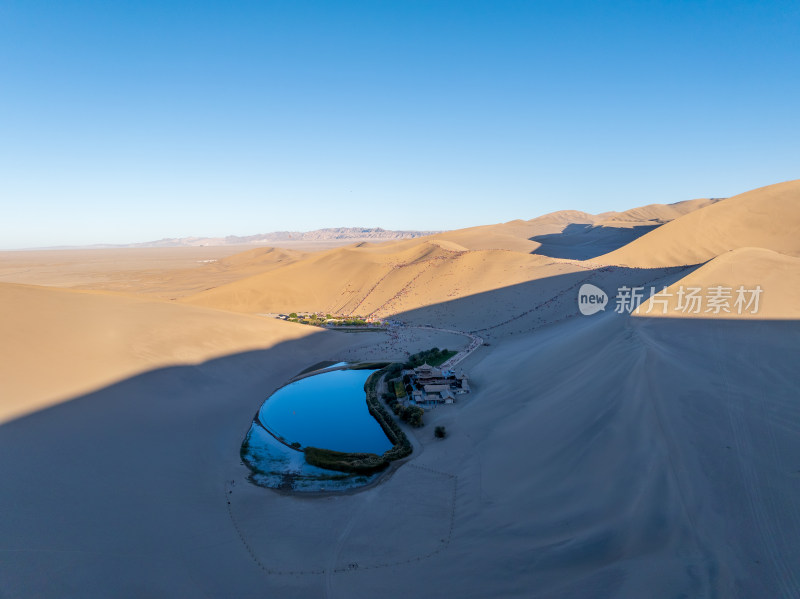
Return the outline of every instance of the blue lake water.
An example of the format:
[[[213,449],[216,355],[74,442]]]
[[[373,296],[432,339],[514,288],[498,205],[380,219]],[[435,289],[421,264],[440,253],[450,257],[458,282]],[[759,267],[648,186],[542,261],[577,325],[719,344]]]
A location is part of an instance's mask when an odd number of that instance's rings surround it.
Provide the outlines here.
[[[381,454],[392,447],[391,443],[377,422],[370,414],[367,407],[364,384],[373,370],[337,370],[308,377],[292,383],[280,389],[267,399],[259,410],[258,419],[262,426],[288,443],[299,442],[302,447],[311,446],[346,452],[368,452]]]

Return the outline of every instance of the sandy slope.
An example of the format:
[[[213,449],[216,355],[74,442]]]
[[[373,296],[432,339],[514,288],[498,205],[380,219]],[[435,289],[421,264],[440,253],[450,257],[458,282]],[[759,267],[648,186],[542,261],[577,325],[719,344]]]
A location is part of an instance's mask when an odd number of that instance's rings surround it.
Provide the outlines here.
[[[686,200],[670,204],[651,204],[631,209],[621,212],[611,212],[601,213],[593,223],[601,226],[614,225],[620,226],[625,223],[640,224],[651,222],[666,223],[686,214],[721,201],[718,199],[701,198],[703,199]]]
[[[237,445],[264,392],[281,384],[287,372],[323,356],[325,349],[302,338],[262,352],[144,374],[87,396],[1,426],[0,452],[16,457],[0,462],[5,489],[0,498],[0,529],[0,585],[9,596],[155,596],[406,597],[412,596],[505,597],[792,597],[800,591],[796,571],[800,525],[794,509],[800,485],[794,458],[800,451],[800,417],[793,394],[800,382],[791,349],[800,346],[797,324],[633,319],[610,313],[595,319],[576,320],[482,350],[468,360],[476,391],[469,400],[429,415],[429,425],[446,424],[451,436],[444,442],[421,430],[415,459],[383,484],[361,494],[303,500],[247,485]],[[769,377],[759,367],[769,356]]]
[[[250,313],[314,311],[387,317],[418,308],[442,303],[457,297],[466,297],[581,270],[580,266],[552,258],[585,257],[602,253],[598,248],[618,247],[666,221],[712,204],[712,200],[694,200],[670,205],[650,205],[620,213],[606,213],[596,216],[576,211],[560,211],[534,219],[453,231],[422,239],[380,244],[365,243],[296,258],[285,266],[202,291],[182,300],[191,304]]]
[[[0,283],[0,340],[0,379],[3,393],[0,397],[0,422],[22,414],[154,368],[177,364],[192,364],[230,353],[268,347],[285,340],[302,338],[314,332],[309,328],[273,320],[103,293],[79,292]]]
[[[800,258],[788,256],[769,250],[757,248],[742,248],[722,254],[667,288],[662,302],[651,300],[638,308],[638,314],[656,317],[752,319],[800,319]],[[694,311],[685,299],[686,309],[678,309],[679,299],[678,291],[683,288],[685,294],[692,288],[701,289],[700,296],[707,296],[710,291],[722,286],[722,303],[728,310],[722,308],[718,310],[704,301],[698,312]],[[747,307],[751,300],[751,292],[758,286],[762,290],[758,297],[758,306]],[[740,311],[736,305],[739,287],[743,287],[744,302]]]
[[[411,308],[440,302],[456,296],[468,295],[517,283],[532,278],[532,271],[553,260],[501,250],[465,251],[449,241],[427,240],[427,241],[387,245],[352,247],[314,255],[283,268],[274,270],[205,291],[185,299],[186,303],[251,313],[259,313],[313,310],[338,314],[351,314],[386,316]]]
[[[444,239],[452,241],[467,249],[475,250],[502,249],[524,253],[532,253],[540,244],[530,239],[537,235],[560,233],[567,226],[574,223],[585,224],[590,224],[594,219],[593,215],[577,211],[566,210],[553,213],[529,220],[516,220],[505,223],[467,228],[443,233],[433,236],[437,239]]]
[[[500,346],[473,369],[481,395],[456,421],[443,416],[462,438],[460,445],[423,458],[463,475],[463,503],[459,505],[460,544],[454,542],[451,556],[440,564],[444,581],[466,576],[476,586],[466,596],[480,596],[481,590],[505,596],[567,597],[582,596],[642,597],[647,596],[795,596],[800,590],[792,565],[800,556],[800,547],[794,542],[800,522],[792,513],[800,483],[793,457],[800,449],[800,417],[794,397],[800,378],[788,349],[800,343],[798,324],[723,323],[654,321],[609,314],[598,319],[575,322]],[[491,583],[481,579],[481,572],[492,572]],[[492,559],[493,551],[503,552],[505,559]]]
[[[536,252],[543,245],[541,237],[559,235],[569,228],[587,231],[597,227],[620,230],[642,227],[657,226],[716,202],[710,199],[697,199],[668,204],[652,204],[620,212],[608,212],[595,215],[573,210],[562,210],[528,220],[517,220],[500,224],[475,227],[438,234],[433,238],[453,241],[468,249],[502,249],[526,253]],[[614,231],[622,235],[624,239],[627,234],[623,231]],[[574,244],[576,240],[572,238],[569,242]]]
[[[323,251],[306,252],[295,249],[257,248],[206,247],[0,252],[0,281],[141,294],[165,299],[191,298],[188,302],[251,313],[291,310],[364,311],[359,295],[379,284],[384,298],[406,293],[415,265],[432,264],[431,259],[458,258],[462,252],[500,250],[526,256],[532,253],[565,258],[587,258],[624,244],[657,225],[708,204],[711,200],[695,200],[668,205],[650,205],[623,212],[592,215],[577,211],[565,210],[535,218],[448,232],[421,239],[379,243],[363,242]],[[473,277],[473,268],[465,269],[454,288],[445,292],[445,297],[474,293],[521,281],[518,270],[543,264],[495,252],[489,260],[495,272],[505,264],[507,272],[501,278],[491,275],[492,282]],[[393,272],[384,282],[380,279],[398,267],[408,267],[403,274],[412,274],[408,279]],[[427,303],[439,302],[444,296],[437,292]],[[451,271],[436,283],[454,279]],[[524,275],[531,279],[540,278],[540,273]],[[412,307],[407,301],[400,308]],[[469,261],[488,262],[482,258]]]
[[[601,257],[597,261],[606,264],[622,264],[639,267],[670,266],[701,263],[730,250],[742,247],[760,247],[795,256],[800,256],[800,179],[760,188],[726,199],[685,215],[653,231],[620,249]]]
[[[410,331],[396,341],[381,333],[356,335],[331,332],[272,319],[102,292],[83,292],[14,284],[0,284],[0,390],[0,423],[153,369],[177,365],[197,364],[217,357],[271,347],[289,341],[308,338],[308,343],[319,345],[324,359],[372,359],[377,352],[384,358],[403,359],[409,353],[434,346],[458,348],[467,342],[463,337],[422,331]]]

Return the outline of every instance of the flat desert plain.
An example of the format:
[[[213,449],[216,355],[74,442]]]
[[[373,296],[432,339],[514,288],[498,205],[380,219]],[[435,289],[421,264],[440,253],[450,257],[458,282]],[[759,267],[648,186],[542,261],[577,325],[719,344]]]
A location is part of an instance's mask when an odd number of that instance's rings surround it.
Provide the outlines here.
[[[572,211],[405,240],[327,248],[191,248],[0,252],[0,597],[541,597],[713,597],[800,598],[800,181],[790,181],[720,199],[704,199],[595,215]],[[425,413],[425,427],[406,430],[415,451],[372,486],[358,491],[304,495],[251,485],[238,451],[254,414],[266,397],[301,371],[322,361],[397,360],[432,346],[462,349],[478,336],[483,342],[458,365],[469,374],[472,393]],[[285,322],[269,315],[295,311],[367,316],[396,323],[385,332],[350,333]],[[728,289],[728,310],[681,311],[684,290]],[[589,284],[609,295],[605,309],[588,316],[579,311],[579,290]],[[619,289],[644,289],[638,310],[615,310]],[[758,306],[735,306],[737,288],[759,291]],[[444,441],[433,436],[439,424],[449,431]]]

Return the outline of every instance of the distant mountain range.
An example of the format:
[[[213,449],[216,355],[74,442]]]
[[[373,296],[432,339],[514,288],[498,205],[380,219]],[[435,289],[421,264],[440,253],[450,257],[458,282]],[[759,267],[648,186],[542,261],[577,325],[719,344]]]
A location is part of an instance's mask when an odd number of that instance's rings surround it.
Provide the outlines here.
[[[411,239],[442,232],[440,231],[395,231],[378,228],[350,227],[340,227],[338,228],[327,228],[304,232],[282,231],[245,236],[166,238],[154,241],[128,244],[100,244],[84,247],[101,248],[136,248],[159,247],[189,247],[212,246],[245,245],[268,245],[272,243],[298,241],[310,242],[321,241],[343,240],[362,241],[367,240],[374,241]]]

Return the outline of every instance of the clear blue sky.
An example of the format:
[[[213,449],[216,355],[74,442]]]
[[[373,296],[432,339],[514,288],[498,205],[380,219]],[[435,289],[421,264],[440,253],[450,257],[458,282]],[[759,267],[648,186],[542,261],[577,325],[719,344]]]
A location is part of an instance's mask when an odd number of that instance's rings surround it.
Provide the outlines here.
[[[172,236],[246,234],[279,230],[307,230],[329,226],[380,226],[386,228],[445,229],[525,218],[568,207],[593,212],[702,197],[720,197],[800,176],[800,2],[718,2],[412,1],[95,2],[4,0],[0,4],[0,248],[134,241]]]

